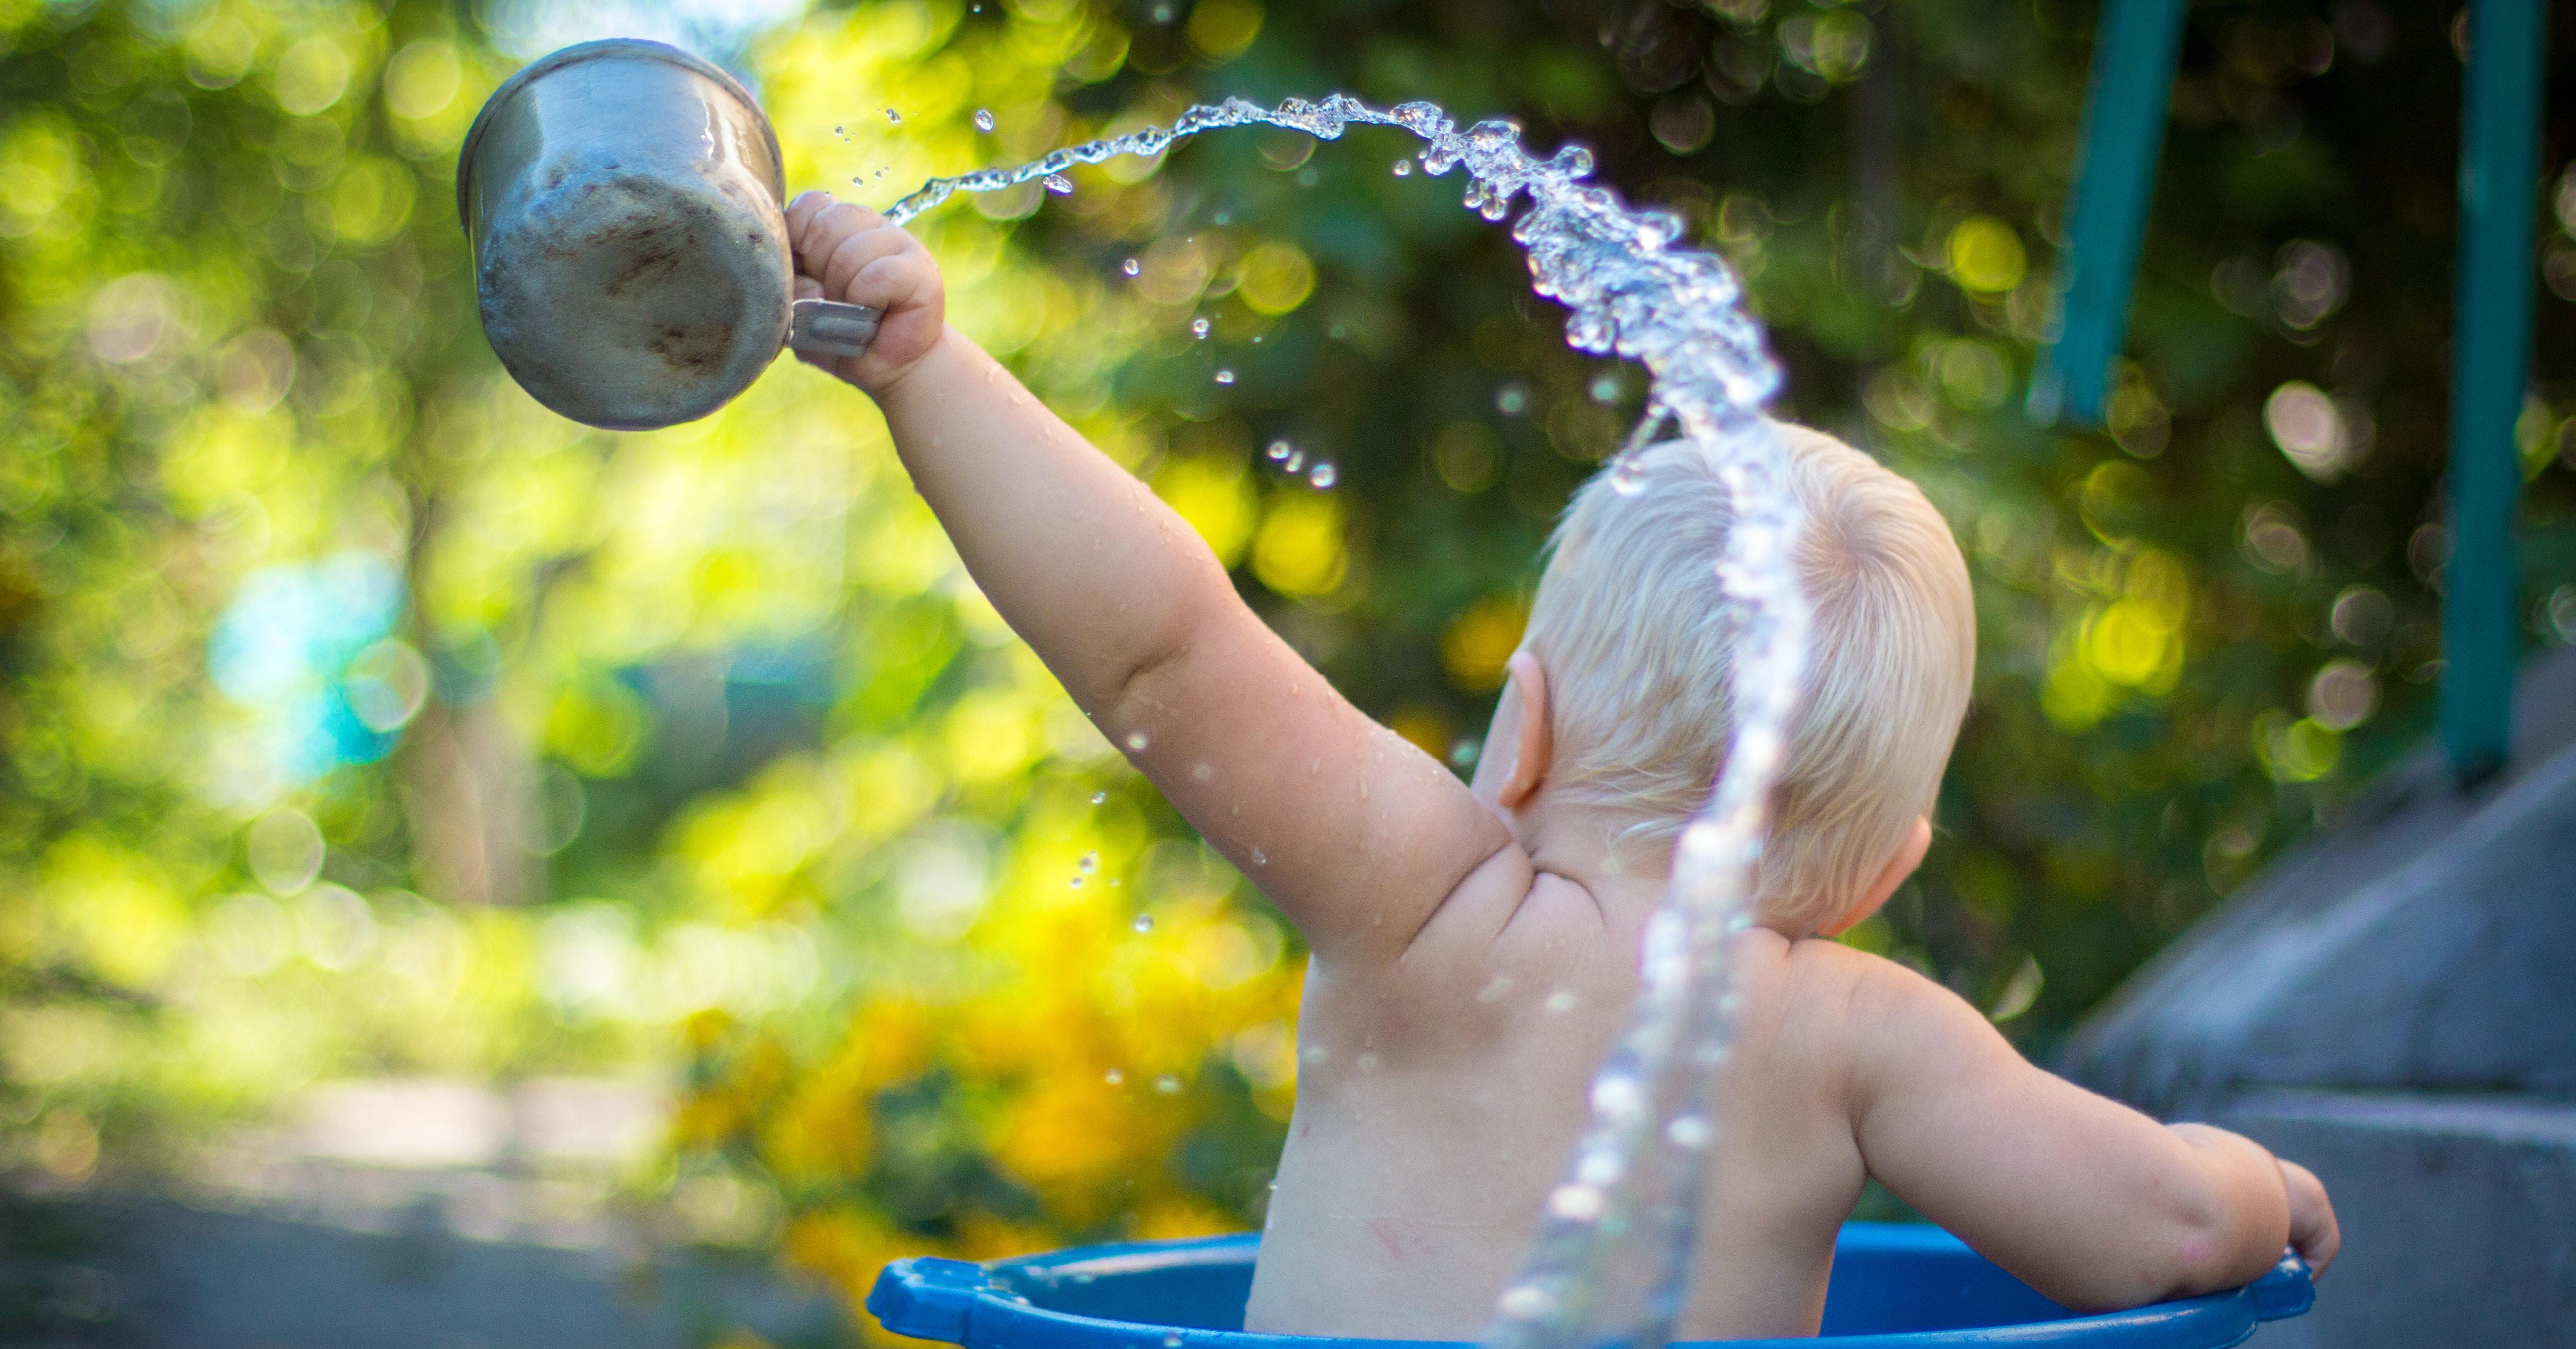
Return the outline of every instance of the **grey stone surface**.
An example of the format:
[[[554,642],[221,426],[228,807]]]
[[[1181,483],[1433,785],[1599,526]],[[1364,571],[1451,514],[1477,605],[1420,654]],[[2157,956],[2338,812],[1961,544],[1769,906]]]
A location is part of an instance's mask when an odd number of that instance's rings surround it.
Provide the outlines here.
[[[2517,696],[2515,754],[2498,778],[2461,792],[2429,746],[2389,774],[2341,829],[2293,853],[2140,971],[2070,1042],[2060,1064],[2073,1078],[2166,1118],[2201,1118],[2242,1132],[2317,1171],[2336,1204],[2346,1243],[2309,1316],[2265,1328],[2267,1347],[2479,1345],[2507,1349],[2576,1347],[2576,651],[2561,651],[2527,666]]]
[[[163,1199],[21,1196],[0,1214],[38,1219],[81,1233],[77,1242],[57,1242],[25,1284],[41,1291],[40,1317],[20,1324],[45,1328],[44,1343],[141,1349],[560,1349],[610,1345],[617,1349],[695,1349],[736,1328],[753,1330],[776,1345],[851,1343],[846,1317],[835,1300],[780,1283],[762,1260],[673,1253],[652,1257],[460,1237],[428,1203],[392,1232],[366,1232],[271,1214],[196,1207]]]
[[[2343,1254],[2319,1285],[2316,1305],[2306,1316],[2267,1325],[2256,1342],[2268,1349],[2418,1349],[2422,1346],[2561,1346],[2576,1344],[2576,1100],[2515,1095],[2467,1096],[2262,1091],[2240,1098],[2211,1118],[2313,1168],[2335,1200],[2346,1238]]]
[[[2471,793],[2454,792],[2428,750],[2394,772],[2344,829],[2293,854],[2142,970],[2071,1043],[2062,1066],[2076,1079],[2160,1113],[2207,1108],[2246,1086],[2416,1087],[2446,1090],[2576,1091],[2576,747],[2576,651],[2562,651],[2527,672],[2518,705],[2516,758],[2506,774]]]

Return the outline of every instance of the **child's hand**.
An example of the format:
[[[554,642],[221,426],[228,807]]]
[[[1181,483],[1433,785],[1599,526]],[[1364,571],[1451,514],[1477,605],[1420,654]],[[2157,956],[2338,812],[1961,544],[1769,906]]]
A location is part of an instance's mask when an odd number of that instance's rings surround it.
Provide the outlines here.
[[[2290,1215],[2289,1241],[2293,1249],[2309,1264],[2312,1275],[2321,1275],[2340,1250],[2339,1227],[2324,1187],[2314,1174],[2299,1164],[2277,1158],[2287,1190]]]
[[[883,310],[878,333],[863,356],[841,357],[799,352],[799,357],[877,396],[895,384],[938,344],[944,329],[944,287],[936,265],[924,247],[909,234],[866,207],[839,201],[821,190],[800,194],[786,211],[787,232],[796,268],[795,295],[863,305]]]

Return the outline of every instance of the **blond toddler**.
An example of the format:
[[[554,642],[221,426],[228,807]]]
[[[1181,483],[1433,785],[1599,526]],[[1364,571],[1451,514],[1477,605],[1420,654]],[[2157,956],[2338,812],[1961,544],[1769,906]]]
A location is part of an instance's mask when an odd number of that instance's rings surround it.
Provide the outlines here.
[[[986,595],[1106,736],[1301,929],[1311,949],[1299,1030],[1301,1076],[1244,1326],[1255,1331],[1383,1338],[1473,1339],[1523,1255],[1585,1120],[1586,1085],[1632,1009],[1644,924],[1665,887],[1673,837],[1710,790],[1726,743],[1731,632],[1711,573],[1729,527],[1728,499],[1694,445],[1668,443],[1642,457],[1642,492],[1586,485],[1566,514],[1471,783],[1348,703],[1245,605],[1209,548],[1143,484],[1099,453],[945,319],[941,277],[919,243],[869,210],[809,192],[788,211],[802,293],[883,308],[882,329],[865,356],[817,362],[878,400],[904,463]],[[1871,1177],[2041,1292],[2077,1310],[2125,1307],[2250,1281],[2292,1244],[2321,1268],[2339,1242],[2330,1206],[2313,1175],[2224,1130],[2161,1123],[2033,1067],[1958,995],[1904,967],[1829,940],[1876,911],[1925,856],[1933,798],[1969,698],[1974,636],[1968,576],[1947,526],[1913,486],[1828,436],[1784,426],[1795,490],[1809,517],[1796,561],[1816,615],[1809,677],[1758,879],[1756,923],[1730,956],[1741,1003],[1682,1338],[1815,1334],[1837,1231]]]

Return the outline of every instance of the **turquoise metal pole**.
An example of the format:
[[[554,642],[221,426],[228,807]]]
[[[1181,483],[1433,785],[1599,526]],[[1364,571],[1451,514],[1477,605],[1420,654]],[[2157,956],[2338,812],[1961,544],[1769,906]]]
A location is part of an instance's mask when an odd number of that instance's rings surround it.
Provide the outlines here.
[[[2130,303],[2158,165],[2187,0],[2109,0],[2098,28],[2069,225],[2069,246],[2058,259],[2056,335],[2040,353],[2026,407],[2034,420],[2047,424],[2064,416],[2097,426],[2103,420],[2112,365],[2125,343]]]
[[[2465,786],[2503,768],[2509,753],[2514,672],[2519,646],[2513,525],[2521,479],[2516,439],[2531,340],[2535,201],[2545,28],[2542,0],[2471,0],[2461,177],[2450,467],[2451,553],[2446,572],[2443,627],[2444,665],[2438,699],[2441,740],[2452,772]]]

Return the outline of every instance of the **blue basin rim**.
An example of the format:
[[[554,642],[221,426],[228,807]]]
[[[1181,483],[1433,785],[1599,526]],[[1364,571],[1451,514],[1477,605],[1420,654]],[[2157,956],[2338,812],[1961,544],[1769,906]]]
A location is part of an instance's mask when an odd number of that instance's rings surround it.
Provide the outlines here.
[[[981,1349],[1465,1349],[1435,1341],[1361,1339],[1248,1333],[1237,1329],[1259,1237],[1257,1233],[1188,1240],[1089,1246],[981,1264],[929,1257],[900,1259],[883,1270],[865,1304],[890,1332]],[[1849,1222],[1841,1231],[1823,1333],[1840,1349],[1921,1349],[1952,1345],[2086,1346],[2090,1349],[2227,1349],[2252,1335],[2260,1322],[2303,1314],[2314,1302],[2309,1270],[2292,1254],[2261,1279],[2242,1288],[2105,1315],[2075,1316],[2031,1291],[1936,1226]],[[1817,1344],[1811,1338],[1684,1342],[1676,1347],[1723,1344],[1739,1349],[1789,1349]]]

